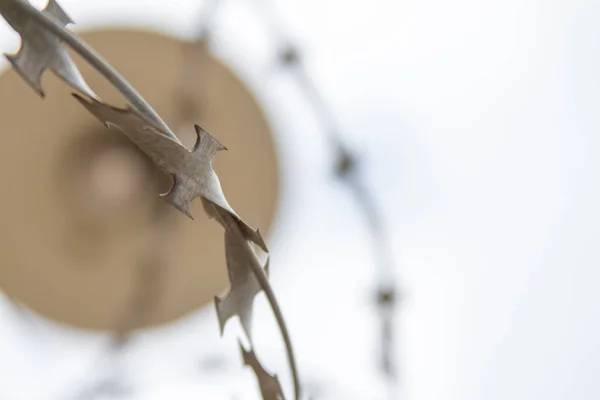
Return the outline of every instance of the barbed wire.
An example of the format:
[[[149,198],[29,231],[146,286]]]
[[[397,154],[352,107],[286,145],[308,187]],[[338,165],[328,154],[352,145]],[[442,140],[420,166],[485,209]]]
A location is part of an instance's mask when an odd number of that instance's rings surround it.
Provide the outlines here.
[[[256,7],[262,16],[265,28],[278,43],[278,63],[288,71],[302,91],[322,127],[328,142],[333,149],[335,160],[333,168],[337,177],[346,185],[369,229],[372,245],[372,254],[377,264],[378,281],[374,299],[379,311],[381,344],[378,357],[380,366],[389,384],[390,398],[397,398],[398,369],[395,360],[395,341],[396,335],[394,327],[395,311],[399,299],[391,247],[386,232],[382,214],[375,201],[373,189],[369,187],[358,171],[365,162],[358,152],[353,152],[343,138],[339,124],[314,82],[311,78],[299,49],[287,35],[278,20],[273,14],[264,0],[260,0],[262,4]],[[255,5],[259,0],[253,0]]]
[[[73,95],[85,108],[107,126],[116,126],[160,168],[173,177],[173,186],[165,197],[168,202],[190,218],[189,205],[193,199],[200,197],[206,213],[224,227],[228,270],[231,286],[225,298],[214,298],[222,331],[227,320],[237,314],[243,321],[251,315],[254,296],[260,291],[264,291],[278,324],[285,346],[293,382],[295,399],[299,399],[301,390],[293,348],[281,309],[266,275],[250,242],[268,251],[260,232],[249,227],[235,212],[228,203],[223,193],[217,176],[211,166],[212,159],[218,151],[227,149],[196,124],[197,140],[193,150],[185,148],[174,133],[154,110],[120,74],[98,54],[76,35],[67,29],[66,25],[73,22],[55,0],[50,0],[43,10],[39,11],[25,0],[0,0],[0,13],[21,37],[21,47],[15,55],[7,56],[13,67],[30,86],[42,97],[41,76],[46,70],[51,70],[67,84],[85,96]],[[67,45],[99,72],[120,92],[130,105],[126,108],[117,108],[104,103],[87,85],[63,44]],[[264,379],[277,380],[276,376],[255,373],[264,399],[283,400],[283,393],[274,389],[274,385],[266,383]],[[129,320],[123,327],[122,337],[126,338],[134,325]],[[252,347],[251,327],[247,324],[242,325]],[[254,351],[242,348],[243,355]],[[144,305],[146,301],[133,302]],[[132,312],[140,315],[139,309]],[[262,388],[273,388],[266,392]]]

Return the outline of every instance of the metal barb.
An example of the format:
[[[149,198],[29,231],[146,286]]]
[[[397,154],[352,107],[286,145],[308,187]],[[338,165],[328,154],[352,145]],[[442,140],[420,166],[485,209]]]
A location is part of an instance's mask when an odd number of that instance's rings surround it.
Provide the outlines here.
[[[171,137],[175,141],[180,143],[176,136],[156,112],[130,84],[109,64],[97,53],[79,37],[67,29],[58,21],[33,7],[25,0],[2,0],[1,4],[9,6],[28,19],[40,29],[43,29],[52,34],[69,46],[75,51],[108,80],[125,98],[134,108],[163,130],[167,136]],[[4,10],[0,10],[0,13],[6,18]]]
[[[227,232],[231,234],[234,239],[247,255],[247,265],[251,268],[254,275],[260,284],[273,311],[273,313],[279,326],[286,350],[290,369],[294,386],[294,396],[295,400],[299,400],[301,395],[301,389],[296,360],[294,354],[290,336],[281,309],[265,272],[248,241],[244,236],[243,231],[238,221],[231,215],[227,213],[219,213],[214,205],[210,205],[215,209],[215,214],[220,218],[223,225]]]
[[[88,86],[66,49],[62,45],[62,40],[58,37],[49,32],[29,18],[24,8],[19,6],[26,2],[22,0],[5,0],[0,2],[0,12],[12,28],[21,35],[21,47],[15,55],[5,55],[15,70],[41,98],[45,97],[45,93],[41,85],[42,75],[46,70],[50,70],[70,86],[89,97],[96,97],[95,93]],[[73,22],[55,0],[49,0],[48,4],[40,13],[53,20],[56,24],[64,28]]]
[[[258,359],[252,348],[248,350],[244,348],[241,342],[239,344],[244,364],[252,369],[257,379],[263,400],[285,400],[285,398],[279,381],[277,375],[273,375],[266,371]]]

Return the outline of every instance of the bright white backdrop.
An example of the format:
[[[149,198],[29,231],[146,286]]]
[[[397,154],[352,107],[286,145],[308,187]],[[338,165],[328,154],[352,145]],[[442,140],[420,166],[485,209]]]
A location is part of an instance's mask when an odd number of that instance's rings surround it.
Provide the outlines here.
[[[276,11],[305,51],[308,66],[334,110],[349,141],[364,153],[368,163],[366,172],[386,213],[405,299],[398,318],[403,398],[414,400],[455,399],[600,399],[600,312],[598,232],[600,225],[598,110],[600,103],[600,3],[593,0],[415,1],[272,0]],[[284,171],[284,195],[273,243],[273,280],[289,322],[304,379],[326,399],[384,399],[384,392],[372,368],[376,327],[368,302],[375,275],[360,220],[353,215],[353,205],[329,174],[329,154],[321,131],[297,88],[284,73],[272,73],[273,44],[261,28],[252,1],[263,5],[267,0],[226,0],[218,21],[216,52],[236,69],[258,93],[277,130]],[[210,308],[176,324],[140,335],[122,362],[129,383],[137,387],[133,399],[257,398],[250,373],[241,370],[232,323],[224,340],[218,339],[215,315]],[[0,309],[0,398],[11,400],[64,399],[65,392],[95,367],[106,339],[35,321],[29,326],[4,305]],[[61,1],[81,29],[102,26],[139,26],[185,36],[192,32],[198,7],[194,0]],[[279,340],[263,298],[257,302],[258,354],[289,383]],[[0,33],[2,51],[16,51],[18,39],[4,24]],[[199,361],[222,356],[220,372],[203,373]]]

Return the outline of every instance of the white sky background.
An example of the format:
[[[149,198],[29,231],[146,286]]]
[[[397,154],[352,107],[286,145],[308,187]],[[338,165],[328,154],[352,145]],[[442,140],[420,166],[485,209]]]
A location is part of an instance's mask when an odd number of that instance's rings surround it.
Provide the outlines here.
[[[502,1],[460,0],[355,1],[331,0],[253,0],[274,5],[291,35],[301,43],[310,71],[333,108],[347,139],[366,156],[366,173],[386,213],[405,299],[398,316],[403,398],[413,400],[600,399],[600,343],[599,238],[600,118],[600,4],[595,0],[562,1],[506,0]],[[304,379],[321,387],[322,399],[384,399],[384,393],[373,369],[376,326],[368,303],[375,277],[361,223],[344,191],[329,178],[329,154],[318,125],[299,92],[285,73],[273,74],[269,63],[274,51],[249,0],[227,0],[219,17],[217,52],[256,88],[277,130],[285,176],[283,201],[273,245],[273,281],[288,321]],[[257,399],[250,372],[242,372],[232,323],[224,339],[218,339],[217,321],[211,308],[184,321],[140,335],[122,362],[128,382],[137,389],[131,399]],[[32,328],[4,305],[0,309],[0,398],[11,400],[65,399],[65,392],[97,365],[105,339],[35,322]],[[61,2],[81,28],[111,25],[147,27],[189,36],[198,7],[195,1],[104,0],[100,1],[65,0]],[[290,385],[280,343],[264,298],[257,303],[257,354]],[[223,372],[200,373],[200,359],[225,355]],[[4,24],[0,33],[2,51],[13,52],[19,43]]]

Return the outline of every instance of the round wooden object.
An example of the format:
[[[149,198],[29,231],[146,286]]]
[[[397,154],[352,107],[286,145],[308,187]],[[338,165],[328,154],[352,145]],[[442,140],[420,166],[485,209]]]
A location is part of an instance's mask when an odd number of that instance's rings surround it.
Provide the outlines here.
[[[42,79],[47,98],[43,101],[11,69],[0,75],[0,129],[3,141],[0,162],[0,181],[3,195],[0,199],[0,286],[2,290],[34,311],[55,321],[86,329],[113,329],[128,312],[143,281],[140,277],[141,263],[160,260],[160,279],[149,293],[152,306],[141,326],[169,323],[208,303],[228,287],[222,227],[206,217],[198,198],[192,206],[192,221],[157,197],[155,185],[157,174],[144,156],[118,131],[105,128],[70,96],[70,89],[49,72]],[[199,46],[147,31],[105,30],[82,34],[83,38],[131,82],[189,147],[192,137],[193,123],[197,123],[230,149],[216,154],[213,164],[229,202],[250,225],[267,233],[275,212],[278,190],[278,171],[275,151],[267,120],[252,94],[233,73]],[[106,101],[118,107],[126,103],[102,77],[75,57],[90,86]],[[167,208],[167,222],[156,231],[155,218],[157,206]]]

